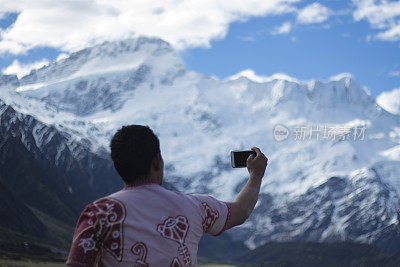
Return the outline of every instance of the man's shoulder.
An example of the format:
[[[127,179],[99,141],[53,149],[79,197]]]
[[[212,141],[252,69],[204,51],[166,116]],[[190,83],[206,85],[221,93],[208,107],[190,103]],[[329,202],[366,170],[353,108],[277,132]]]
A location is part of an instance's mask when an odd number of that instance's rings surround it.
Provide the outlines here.
[[[111,209],[115,211],[119,211],[121,213],[125,213],[126,208],[125,207],[124,203],[116,197],[114,197],[118,195],[113,195],[116,193],[103,197],[102,197],[86,205],[85,210],[81,213],[89,212],[91,215],[93,211],[97,211],[96,214],[100,211],[106,211]]]

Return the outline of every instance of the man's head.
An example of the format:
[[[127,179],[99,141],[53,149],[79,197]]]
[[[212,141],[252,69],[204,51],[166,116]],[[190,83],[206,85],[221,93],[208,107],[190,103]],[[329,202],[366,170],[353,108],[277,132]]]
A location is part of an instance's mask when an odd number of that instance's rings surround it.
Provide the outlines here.
[[[120,129],[117,132],[112,139],[110,144],[112,160],[117,171],[126,185],[134,185],[146,182],[157,182],[161,183],[163,176],[163,162],[160,151],[159,139],[148,126],[136,125],[130,125],[128,126],[124,126]]]

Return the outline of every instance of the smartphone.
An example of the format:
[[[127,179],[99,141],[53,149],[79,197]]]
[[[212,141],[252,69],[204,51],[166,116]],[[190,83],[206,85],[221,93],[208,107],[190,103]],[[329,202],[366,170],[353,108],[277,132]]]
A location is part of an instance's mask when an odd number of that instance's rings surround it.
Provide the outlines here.
[[[245,151],[241,151],[235,150],[237,151],[231,151],[231,166],[234,168],[242,168],[247,166],[247,158],[251,155],[253,154],[255,157],[256,153],[256,152],[251,150]]]

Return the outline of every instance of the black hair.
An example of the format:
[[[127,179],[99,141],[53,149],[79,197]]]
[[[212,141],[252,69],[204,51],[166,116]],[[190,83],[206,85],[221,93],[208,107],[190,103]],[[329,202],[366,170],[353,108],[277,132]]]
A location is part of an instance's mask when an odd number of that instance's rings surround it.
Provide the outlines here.
[[[148,126],[136,125],[127,125],[129,126],[124,126],[116,132],[112,139],[110,144],[111,152],[111,157],[114,163],[115,168],[126,184],[134,184],[144,182],[148,174],[149,174],[152,161],[155,156],[160,153],[160,146],[158,138]]]

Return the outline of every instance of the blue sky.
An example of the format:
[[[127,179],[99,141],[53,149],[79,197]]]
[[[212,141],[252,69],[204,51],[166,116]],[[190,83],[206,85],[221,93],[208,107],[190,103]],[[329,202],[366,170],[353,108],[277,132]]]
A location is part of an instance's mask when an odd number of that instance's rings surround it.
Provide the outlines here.
[[[35,62],[37,67],[54,60],[61,54],[68,53],[97,42],[112,39],[121,39],[130,34],[149,34],[159,36],[171,42],[178,50],[188,69],[209,75],[225,78],[247,69],[251,69],[259,75],[267,76],[280,72],[301,80],[318,79],[327,79],[331,76],[345,72],[353,74],[358,83],[368,88],[375,97],[384,91],[389,91],[400,86],[400,1],[373,1],[365,0],[343,1],[296,1],[274,0],[274,6],[263,6],[256,0],[252,2],[256,8],[244,7],[238,2],[232,1],[232,7],[224,7],[222,4],[201,10],[197,7],[186,6],[188,12],[182,18],[200,16],[180,24],[171,20],[171,27],[163,29],[161,24],[156,29],[149,26],[134,28],[134,21],[127,27],[124,20],[118,19],[124,11],[118,10],[114,12],[118,5],[104,7],[91,4],[79,6],[60,6],[60,9],[54,9],[54,17],[50,17],[46,23],[46,13],[41,13],[40,8],[30,9],[29,5],[17,5],[6,12],[0,13],[0,70],[9,73],[25,68],[29,69]],[[163,20],[187,12],[165,4],[152,11],[140,23],[148,18],[149,24],[163,14]],[[77,31],[82,16],[84,25],[91,23],[101,23],[104,34],[82,27],[81,32]],[[77,27],[70,20],[71,14],[76,14]],[[69,13],[69,17],[63,20],[61,12]],[[114,34],[120,23],[121,32]],[[26,31],[28,25],[32,25],[31,31]],[[90,10],[90,14],[84,11],[85,7]],[[70,36],[64,32],[74,32]],[[260,12],[256,10],[258,3]]]
[[[392,42],[377,40],[366,41],[372,30],[366,21],[354,22],[350,16],[342,16],[339,22],[331,21],[316,25],[297,25],[286,35],[273,35],[267,30],[273,28],[285,21],[290,20],[291,15],[269,18],[255,18],[243,23],[239,22],[231,24],[229,31],[225,39],[213,42],[210,49],[199,48],[186,50],[181,53],[187,67],[205,74],[212,75],[222,78],[227,77],[248,68],[252,69],[258,74],[270,75],[277,72],[282,72],[302,80],[308,80],[313,78],[322,79],[327,79],[331,76],[344,72],[353,74],[358,83],[367,87],[375,97],[381,91],[391,90],[400,86],[400,75],[393,74],[400,69],[400,51],[399,42]]]

